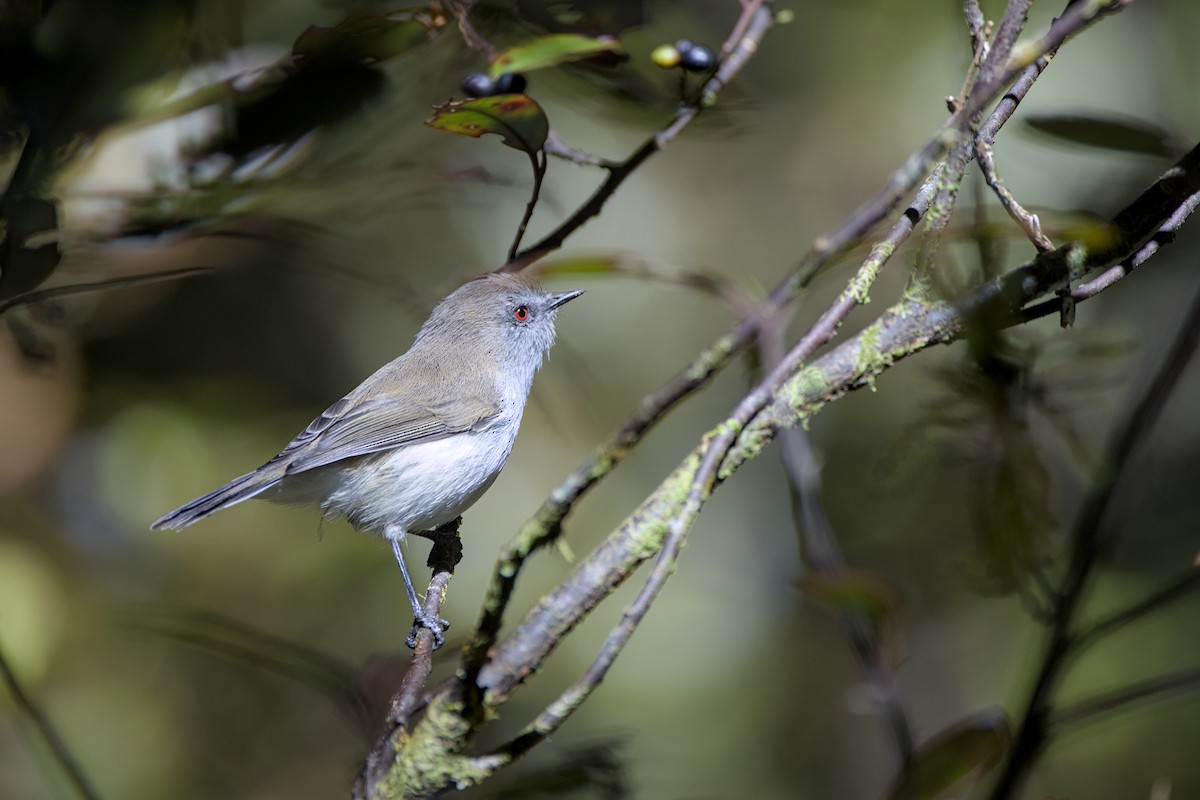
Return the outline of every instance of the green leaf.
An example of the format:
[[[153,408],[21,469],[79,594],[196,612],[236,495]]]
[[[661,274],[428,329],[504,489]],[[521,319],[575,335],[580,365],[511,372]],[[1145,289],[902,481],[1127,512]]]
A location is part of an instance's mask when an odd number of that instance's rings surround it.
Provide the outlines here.
[[[940,733],[916,751],[910,766],[900,778],[890,796],[891,800],[943,800],[960,797],[990,772],[1000,761],[1009,746],[1011,736],[1008,721],[1001,709],[992,709],[963,720]]]
[[[425,8],[382,14],[359,12],[352,14],[333,27],[311,26],[298,37],[293,46],[293,56],[315,59],[380,61],[400,54],[429,38],[437,26],[436,17]]]
[[[612,37],[593,38],[575,34],[552,34],[527,41],[501,52],[491,64],[490,75],[493,79],[504,73],[517,72],[526,72],[619,49],[619,42]]]
[[[501,136],[505,145],[533,155],[543,148],[549,131],[548,121],[541,107],[529,96],[509,94],[461,101],[452,101],[436,108],[434,116],[425,121],[430,127],[450,133],[478,138],[490,132]]]
[[[1174,158],[1186,149],[1180,138],[1164,128],[1142,120],[1089,114],[1046,114],[1026,118],[1026,123],[1038,132],[1076,144],[1105,149]]]

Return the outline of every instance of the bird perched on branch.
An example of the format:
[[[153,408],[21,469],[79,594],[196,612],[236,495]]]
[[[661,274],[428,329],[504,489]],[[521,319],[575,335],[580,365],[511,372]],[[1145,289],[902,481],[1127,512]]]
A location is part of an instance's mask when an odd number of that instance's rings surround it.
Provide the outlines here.
[[[390,540],[404,580],[417,625],[429,628],[440,646],[448,621],[425,614],[400,549],[407,533],[429,531],[457,518],[491,486],[511,452],[534,376],[554,341],[556,311],[583,291],[550,294],[518,275],[493,273],[469,282],[442,300],[423,324],[410,350],[380,369],[309,424],[280,453],[259,468],[161,517],[152,524],[153,529],[181,529],[221,509],[255,497],[288,504],[318,504],[326,516],[342,516],[359,529],[379,532]]]

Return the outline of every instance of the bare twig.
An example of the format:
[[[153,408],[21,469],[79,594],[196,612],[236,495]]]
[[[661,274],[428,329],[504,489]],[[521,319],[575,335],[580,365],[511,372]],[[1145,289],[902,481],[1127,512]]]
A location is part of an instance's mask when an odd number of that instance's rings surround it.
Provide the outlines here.
[[[81,766],[71,753],[48,717],[24,689],[13,671],[2,651],[0,651],[0,677],[22,716],[30,721],[79,796],[85,800],[99,800],[100,796],[92,786]]]
[[[544,147],[547,154],[578,165],[585,166],[602,167],[608,169],[618,167],[618,163],[595,155],[574,147],[564,141],[555,130],[549,129]]]
[[[402,679],[399,690],[392,698],[380,741],[385,741],[408,727],[411,717],[423,704],[423,692],[432,670],[432,660],[437,640],[432,630],[420,625],[411,635],[413,650],[411,665]],[[454,568],[461,559],[462,547],[458,532],[461,517],[429,534],[419,534],[434,541],[427,562],[433,574],[426,594],[423,610],[428,617],[438,618]],[[354,800],[379,797],[378,782],[388,765],[387,754],[375,746],[363,763],[352,790]]]
[[[1075,286],[1070,292],[1070,298],[1077,302],[1091,298],[1120,281],[1151,257],[1163,246],[1172,242],[1183,223],[1200,205],[1200,191],[1184,202],[1138,251],[1120,263],[1109,268],[1093,279]],[[1059,313],[1062,306],[1061,300],[1051,300],[1030,307],[1022,311],[1023,319],[1029,321],[1051,314]]]
[[[1200,296],[1198,292],[1162,364],[1137,402],[1115,432],[1108,450],[1108,468],[1089,492],[1077,517],[1071,537],[1071,555],[1060,593],[1060,599],[1037,677],[1025,706],[1020,725],[1000,776],[991,795],[992,800],[1004,800],[1015,795],[1042,751],[1049,737],[1048,723],[1051,699],[1073,651],[1073,625],[1094,567],[1106,549],[1100,535],[1105,514],[1135,448],[1145,437],[1154,424],[1200,340]]]
[[[528,556],[557,537],[563,521],[576,502],[597,482],[611,472],[654,425],[679,402],[704,385],[752,342],[761,324],[785,310],[811,278],[832,259],[849,249],[892,209],[899,192],[919,179],[915,164],[925,162],[911,157],[875,198],[852,215],[839,229],[819,238],[804,259],[786,275],[759,307],[745,316],[664,385],[644,398],[636,412],[553,492],[512,541],[499,554],[473,639],[464,655],[463,667],[466,682],[473,682],[496,639],[519,572]],[[880,267],[910,235],[930,204],[939,173],[932,174],[910,206],[898,218],[889,236],[874,247],[871,256]],[[998,104],[981,129],[994,136],[1007,121],[1045,68],[1045,62],[1039,60],[1025,69]]]
[[[120,278],[112,278],[86,283],[65,285],[36,290],[20,294],[0,302],[0,316],[15,308],[44,302],[65,297],[174,280],[215,271],[215,267],[195,267]]]
[[[666,523],[663,552],[682,546],[683,537],[716,483],[725,458],[747,426],[777,395],[784,383],[793,378],[802,363],[835,337],[840,326],[853,309],[867,301],[870,288],[892,252],[890,247],[876,247],[835,301],[757,386],[742,399],[724,422],[708,434],[701,446],[697,465],[691,475],[685,498]],[[540,661],[555,644],[553,638],[513,645],[513,641],[522,639],[520,629],[509,641],[510,645],[493,654],[487,664],[478,671],[478,684],[487,690],[490,703],[501,702],[521,681],[526,671],[507,659],[512,658],[523,662],[532,657]],[[594,604],[567,609],[568,621],[583,616]],[[656,573],[669,574],[671,556],[656,563]],[[544,629],[535,622],[529,630],[544,633]],[[472,652],[469,648],[463,660],[466,665]],[[543,600],[547,606],[556,606],[555,600]],[[619,583],[625,576],[614,576],[614,583]]]
[[[1193,668],[1140,681],[1112,691],[1100,693],[1051,712],[1047,724],[1057,731],[1063,728],[1091,721],[1097,717],[1122,711],[1134,703],[1159,699],[1175,694],[1200,690],[1200,668]]]
[[[492,764],[460,754],[485,720],[492,718],[520,684],[535,671],[567,633],[647,559],[663,550],[672,531],[684,532],[693,508],[685,508],[684,494],[695,503],[695,488],[717,485],[706,481],[728,434],[747,406],[743,402],[730,420],[716,429],[596,550],[580,561],[570,576],[537,602],[509,637],[497,644],[471,684],[463,674],[433,693],[422,720],[407,740],[384,739],[377,746],[395,748],[400,760],[387,772],[390,789],[429,793],[448,784],[471,786],[491,775]],[[1159,181],[1117,216],[1116,222],[1122,231],[1108,250],[1082,254],[1077,248],[1064,248],[986,283],[955,304],[933,302],[927,297],[908,296],[854,338],[829,351],[786,381],[770,404],[744,426],[716,471],[716,480],[724,480],[744,462],[757,455],[779,431],[813,415],[826,404],[853,389],[870,384],[876,376],[907,355],[956,338],[981,306],[995,304],[1014,309],[1058,287],[1065,270],[1120,259],[1128,247],[1170,214],[1169,204],[1182,202],[1188,191],[1200,190],[1200,151],[1199,147],[1175,166],[1180,181]],[[1018,324],[1019,316],[1012,310],[1007,316],[994,315],[1005,325]],[[791,361],[807,346],[806,336],[788,356]]]
[[[1022,228],[1040,252],[1046,252],[1054,248],[1042,232],[1037,217],[1026,211],[1003,185],[997,175],[991,148],[994,134],[980,133],[976,122],[972,120],[970,128],[976,132],[969,146],[978,162],[987,183],[997,195],[1005,209]],[[1000,71],[1000,65],[1009,58],[1020,32],[1026,23],[1032,0],[1011,0],[980,70],[980,81],[991,81]],[[1037,58],[1043,63],[1053,57],[1055,50],[1051,49]]]
[[[986,21],[977,0],[965,0],[964,9],[973,55],[964,79],[962,90],[958,96],[947,98],[948,108],[952,113],[962,107],[981,66],[988,56],[989,48],[990,23]]]
[[[477,32],[470,20],[469,15],[471,7],[475,4],[475,0],[445,0],[444,4],[456,20],[462,38],[469,47],[482,53],[489,62],[496,58],[497,52],[486,39]]]
[[[586,202],[570,217],[542,239],[521,253],[521,257],[540,255],[559,248],[569,236],[589,220],[599,214],[608,200],[628,177],[653,155],[667,147],[707,106],[712,104],[725,85],[736,76],[757,50],[758,44],[774,24],[775,19],[769,3],[757,0],[743,7],[742,13],[722,48],[723,57],[715,72],[702,87],[699,102],[682,105],[671,122],[645,142],[624,161],[610,167],[608,177]]]
[[[427,562],[432,571],[431,581],[427,590],[423,611],[429,617],[438,618],[455,567],[461,559],[462,547],[458,531],[462,517],[430,534],[425,534],[434,541]],[[437,638],[432,630],[423,626],[418,626],[412,639],[413,651],[412,666],[403,678],[399,692],[393,697],[388,717],[389,723],[404,724],[417,706],[426,682],[432,668],[432,655],[437,646]]]
[[[547,162],[545,149],[529,154],[534,175],[534,183],[532,188],[531,195],[509,251],[507,258],[511,262],[515,257],[539,197],[546,170]]]
[[[1200,568],[1193,566],[1160,588],[1141,600],[1109,615],[1074,636],[1074,646],[1078,649],[1086,648],[1100,639],[1141,618],[1160,607],[1176,600],[1200,587]]]
[[[951,219],[966,168],[974,156],[974,144],[968,132],[978,126],[986,101],[980,103],[979,94],[987,92],[999,83],[1006,70],[1010,52],[1027,19],[1028,8],[1032,0],[1010,0],[993,40],[983,51],[974,52],[967,80],[969,85],[958,105],[961,110],[944,125],[943,131],[954,138],[944,162],[939,189],[925,222],[926,230],[914,269],[914,282],[926,283],[934,269],[940,244]],[[967,21],[973,39],[981,33],[976,32],[978,8],[968,2],[966,6]]]
[[[997,173],[990,142],[983,135],[977,135],[974,144],[976,157],[985,180],[996,195],[1009,215],[1025,233],[1039,252],[1048,252],[1054,249],[1053,243],[1043,232],[1037,215],[1026,210],[1003,184]]]
[[[835,334],[838,322],[864,297],[871,280],[852,282],[844,295],[793,349],[778,372],[767,377],[637,511],[553,591],[541,599],[507,639],[497,644],[497,635],[518,571],[530,553],[554,538],[575,501],[614,466],[668,408],[702,384],[751,342],[763,321],[783,311],[817,269],[850,246],[895,206],[905,191],[927,176],[937,156],[959,139],[940,134],[913,156],[874,201],[829,237],[819,240],[798,268],[760,305],[667,385],[646,399],[636,415],[553,493],[539,512],[502,552],[486,596],[479,626],[464,653],[457,678],[433,693],[422,720],[405,740],[385,735],[375,746],[396,762],[388,771],[388,786],[431,791],[451,783],[466,787],[487,777],[493,766],[461,755],[466,744],[572,628],[649,556],[666,552],[645,591],[652,591],[670,573],[672,558],[709,491],[760,449],[784,426],[791,425],[835,397],[872,379],[896,360],[936,342],[952,339],[961,329],[965,310],[910,296],[869,329],[797,374],[795,368]],[[999,302],[1012,309],[1041,294],[1069,268],[1085,267],[1091,255],[1073,251],[1053,263],[1032,264],[980,289],[966,305]],[[1025,72],[988,121],[998,129],[1045,64],[1010,63],[992,88],[977,86],[960,119],[967,119],[1025,66]],[[1091,8],[1055,25],[1038,43],[1052,47],[1099,16],[1102,9]],[[891,254],[883,247],[873,263],[883,264]],[[915,224],[921,214],[905,214],[904,224]],[[671,136],[676,129],[670,125],[660,135]]]

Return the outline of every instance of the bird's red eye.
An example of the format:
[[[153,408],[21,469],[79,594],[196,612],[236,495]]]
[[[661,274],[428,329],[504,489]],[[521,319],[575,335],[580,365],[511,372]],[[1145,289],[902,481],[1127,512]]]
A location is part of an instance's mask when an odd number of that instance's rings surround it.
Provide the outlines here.
[[[513,313],[514,318],[519,322],[526,322],[530,316],[529,309],[523,305],[516,308]]]

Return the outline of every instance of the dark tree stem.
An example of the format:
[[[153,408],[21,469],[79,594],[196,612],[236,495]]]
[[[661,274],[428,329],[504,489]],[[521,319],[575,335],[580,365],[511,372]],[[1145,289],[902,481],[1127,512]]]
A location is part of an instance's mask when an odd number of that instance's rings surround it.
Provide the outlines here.
[[[100,796],[94,788],[81,766],[72,754],[46,714],[25,690],[12,670],[4,654],[0,651],[0,677],[22,716],[29,720],[74,789],[78,796],[86,800],[99,800]]]
[[[1200,296],[1198,292],[1162,363],[1137,402],[1114,433],[1108,449],[1105,471],[1086,496],[1072,531],[1070,560],[1062,584],[1049,638],[1012,747],[991,796],[992,800],[1006,800],[1017,795],[1048,741],[1052,697],[1071,658],[1076,652],[1073,636],[1075,621],[1095,566],[1108,548],[1101,535],[1104,518],[1134,450],[1152,429],[1200,340]]]

